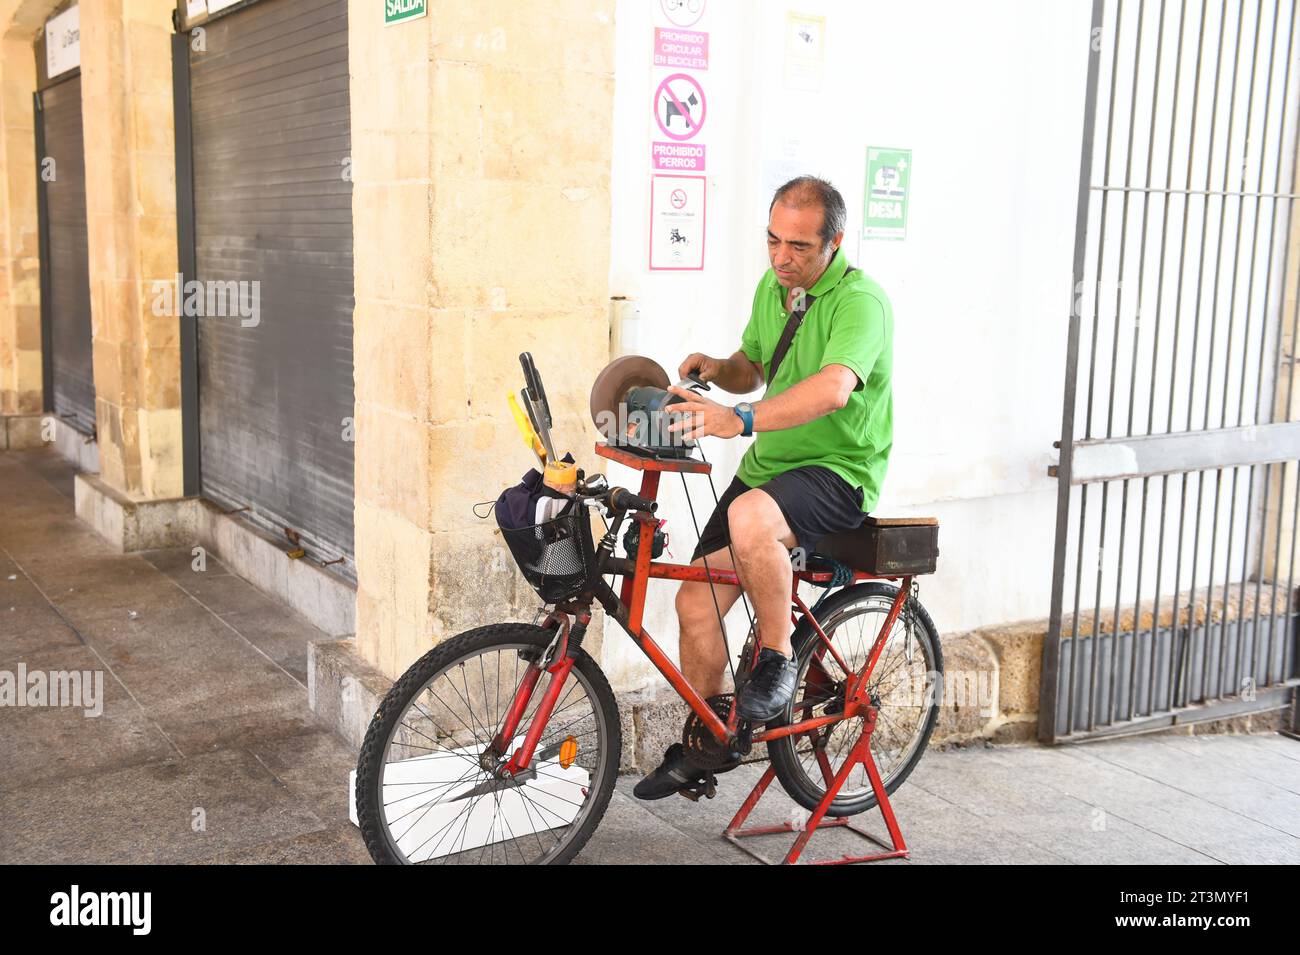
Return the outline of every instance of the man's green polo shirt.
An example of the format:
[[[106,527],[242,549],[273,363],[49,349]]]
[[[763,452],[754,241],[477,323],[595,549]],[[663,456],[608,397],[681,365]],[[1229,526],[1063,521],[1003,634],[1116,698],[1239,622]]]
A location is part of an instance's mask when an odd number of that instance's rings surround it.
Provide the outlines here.
[[[835,472],[853,486],[863,488],[862,510],[869,513],[877,504],[892,444],[892,352],[893,318],[889,301],[878,284],[858,269],[850,273],[844,251],[840,248],[809,294],[815,298],[773,381],[769,382],[764,397],[769,399],[831,364],[845,365],[858,376],[858,384],[844,408],[796,427],[759,433],[741,461],[736,477],[751,487],[761,485],[779,474],[801,466],[821,465]],[[786,292],[770,268],[757,285],[750,319],[742,335],[741,350],[750,360],[762,363],[765,375],[788,318],[785,302]]]

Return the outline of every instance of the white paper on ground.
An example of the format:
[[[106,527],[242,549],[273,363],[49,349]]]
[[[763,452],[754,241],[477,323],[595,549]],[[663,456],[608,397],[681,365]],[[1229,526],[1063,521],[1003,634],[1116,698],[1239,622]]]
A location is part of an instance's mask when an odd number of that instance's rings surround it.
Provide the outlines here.
[[[517,788],[506,788],[479,798],[456,799],[485,780],[483,772],[473,773],[462,779],[476,763],[481,746],[477,745],[391,762],[385,767],[383,800],[386,818],[399,848],[412,863],[539,833],[570,824],[580,811],[590,784],[589,772],[574,764],[565,770],[557,761],[534,759],[531,766],[538,774]],[[356,770],[349,774],[349,816],[354,825],[359,825],[355,801]],[[522,735],[513,742],[516,748],[524,741]]]

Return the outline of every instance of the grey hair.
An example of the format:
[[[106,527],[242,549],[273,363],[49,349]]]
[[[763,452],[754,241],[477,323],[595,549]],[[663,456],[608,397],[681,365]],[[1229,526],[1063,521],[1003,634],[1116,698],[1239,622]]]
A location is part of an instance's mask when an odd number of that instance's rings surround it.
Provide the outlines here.
[[[835,235],[845,230],[847,217],[846,205],[841,193],[828,181],[808,174],[791,179],[776,190],[769,208],[769,214],[778,201],[796,207],[802,207],[813,204],[820,205],[823,211],[823,221],[819,232],[824,248],[828,246]]]

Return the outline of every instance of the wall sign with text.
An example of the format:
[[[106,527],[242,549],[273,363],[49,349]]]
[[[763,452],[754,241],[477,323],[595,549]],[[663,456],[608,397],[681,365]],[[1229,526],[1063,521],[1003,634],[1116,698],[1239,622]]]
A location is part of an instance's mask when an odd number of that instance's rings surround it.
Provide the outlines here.
[[[649,248],[649,269],[654,270],[702,270],[704,265],[707,179],[703,176],[688,176],[653,174],[651,178],[651,198]]]
[[[867,153],[863,227],[863,239],[903,239],[906,235],[912,156],[911,149],[892,149],[869,147]]]

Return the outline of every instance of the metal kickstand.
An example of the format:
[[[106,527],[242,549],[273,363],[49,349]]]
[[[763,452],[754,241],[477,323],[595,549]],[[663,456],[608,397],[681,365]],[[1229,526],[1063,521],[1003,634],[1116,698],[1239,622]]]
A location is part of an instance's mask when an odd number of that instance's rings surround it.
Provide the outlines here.
[[[724,836],[748,854],[766,864],[795,865],[815,832],[821,827],[843,827],[889,851],[859,856],[845,855],[840,858],[809,863],[817,865],[837,865],[909,857],[909,853],[870,749],[870,739],[876,723],[876,708],[868,705],[864,710],[864,726],[862,734],[837,774],[833,774],[823,751],[817,750],[817,757],[827,785],[827,791],[808,821],[802,825],[792,822],[777,825],[742,828],[747,818],[756,806],[775,777],[775,771],[770,764],[735,816],[724,831]],[[861,764],[866,770],[891,839],[892,846],[868,832],[853,825],[848,817],[833,817],[827,821],[826,813],[856,764]],[[779,864],[756,852],[741,842],[741,838],[789,832],[800,832],[784,859]]]

